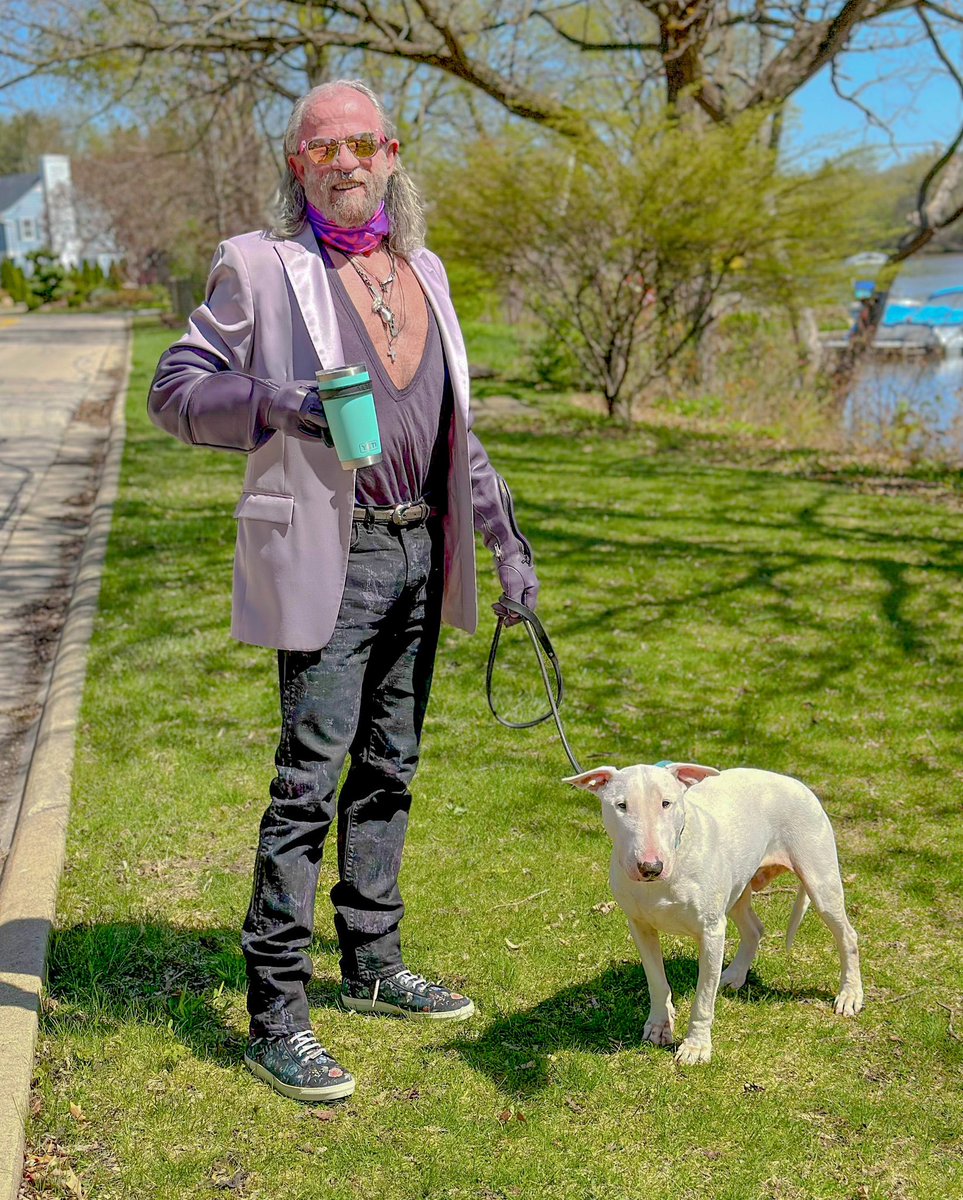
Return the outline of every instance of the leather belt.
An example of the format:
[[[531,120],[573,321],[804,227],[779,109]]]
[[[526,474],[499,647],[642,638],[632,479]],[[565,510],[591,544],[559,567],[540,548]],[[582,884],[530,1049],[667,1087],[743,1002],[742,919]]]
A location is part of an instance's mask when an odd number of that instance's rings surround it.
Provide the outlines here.
[[[408,502],[395,505],[377,506],[378,505],[355,506],[353,510],[353,520],[365,523],[381,523],[404,527],[415,526],[423,523],[430,518],[438,515],[438,509],[431,506],[424,499],[414,502]]]

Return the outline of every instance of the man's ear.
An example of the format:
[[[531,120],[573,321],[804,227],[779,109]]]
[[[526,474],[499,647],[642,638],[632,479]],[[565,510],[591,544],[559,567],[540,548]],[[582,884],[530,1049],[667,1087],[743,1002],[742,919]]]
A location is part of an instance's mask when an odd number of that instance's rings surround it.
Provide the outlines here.
[[[718,776],[721,772],[715,768],[692,763],[669,763],[665,768],[680,782],[687,788],[709,777]]]
[[[397,163],[398,153],[400,149],[400,142],[396,139],[390,139],[386,144],[384,148],[385,158],[389,168],[389,174],[393,174]]]
[[[603,766],[582,773],[575,776],[563,778],[562,782],[567,782],[576,787],[596,792],[610,782],[618,773],[618,769],[610,766]]]

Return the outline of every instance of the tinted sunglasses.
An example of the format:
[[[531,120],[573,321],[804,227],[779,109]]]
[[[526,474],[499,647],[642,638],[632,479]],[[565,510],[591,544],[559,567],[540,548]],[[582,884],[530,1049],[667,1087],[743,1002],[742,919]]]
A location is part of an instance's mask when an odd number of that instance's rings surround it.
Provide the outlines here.
[[[385,135],[369,131],[353,134],[343,139],[329,139],[317,138],[310,141],[302,140],[299,147],[299,153],[307,152],[309,159],[317,165],[330,164],[336,158],[342,145],[346,146],[351,154],[360,160],[372,158],[388,140]]]

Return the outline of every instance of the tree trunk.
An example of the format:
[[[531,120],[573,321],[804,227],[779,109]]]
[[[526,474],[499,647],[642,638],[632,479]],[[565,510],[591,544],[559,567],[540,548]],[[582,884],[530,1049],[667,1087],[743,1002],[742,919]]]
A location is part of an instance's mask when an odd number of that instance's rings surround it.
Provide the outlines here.
[[[684,0],[675,0],[675,3],[664,3],[652,7],[659,19],[660,49],[665,77],[666,95],[670,108],[678,110],[697,104],[716,123],[725,119],[724,101],[720,90],[704,77],[703,53],[712,11],[713,0],[698,0],[694,3],[688,3]]]

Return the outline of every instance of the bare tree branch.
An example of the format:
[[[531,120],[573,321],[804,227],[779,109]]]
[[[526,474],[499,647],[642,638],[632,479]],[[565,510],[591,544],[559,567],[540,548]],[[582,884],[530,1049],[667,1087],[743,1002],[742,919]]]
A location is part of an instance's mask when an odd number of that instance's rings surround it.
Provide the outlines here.
[[[661,46],[660,42],[644,41],[593,41],[580,37],[565,30],[553,19],[553,15],[541,9],[532,9],[531,15],[545,22],[557,36],[584,52],[659,52]]]
[[[958,157],[963,141],[963,125],[956,136],[926,172],[918,187],[916,213],[918,230],[902,239],[890,262],[900,262],[914,253],[929,241],[936,232],[951,225],[960,215],[959,210],[947,216],[942,210],[949,202],[953,187],[963,173],[963,163]],[[937,56],[956,83],[963,98],[963,75],[946,53],[925,11],[918,7],[917,15]],[[930,188],[951,163],[957,168],[945,178],[935,197],[930,200]]]

